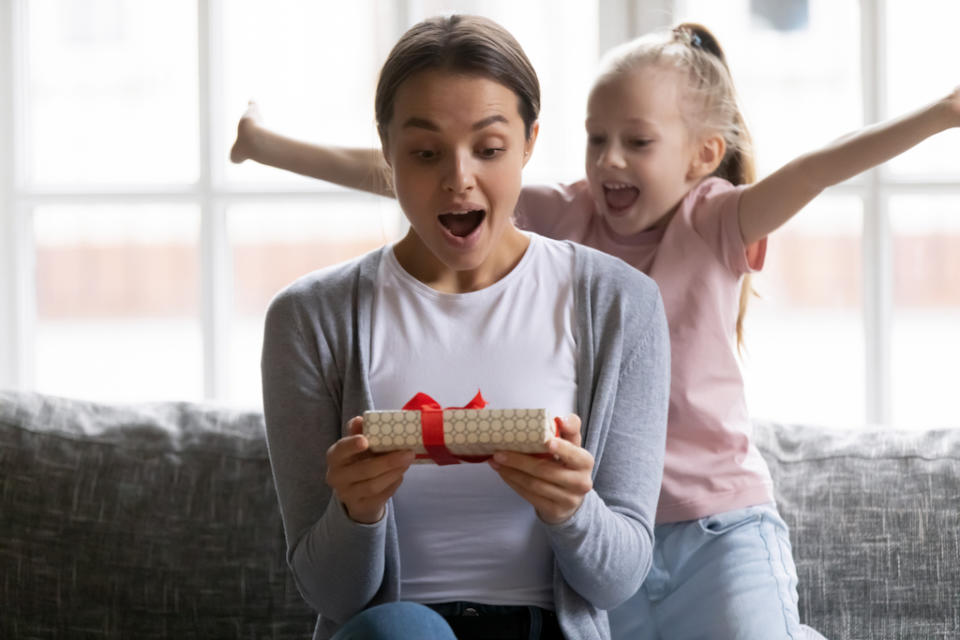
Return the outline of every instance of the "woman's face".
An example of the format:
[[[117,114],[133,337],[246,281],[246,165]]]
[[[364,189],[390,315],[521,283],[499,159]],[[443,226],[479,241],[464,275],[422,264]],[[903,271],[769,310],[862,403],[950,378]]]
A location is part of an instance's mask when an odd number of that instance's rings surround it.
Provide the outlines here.
[[[397,248],[397,257],[413,275],[440,290],[462,291],[483,288],[504,276],[513,266],[526,248],[526,238],[511,223],[521,186],[521,171],[532,150],[537,128],[527,141],[516,94],[510,89],[488,78],[429,69],[411,76],[398,88],[384,146],[384,154],[392,169],[396,196],[413,229]]]

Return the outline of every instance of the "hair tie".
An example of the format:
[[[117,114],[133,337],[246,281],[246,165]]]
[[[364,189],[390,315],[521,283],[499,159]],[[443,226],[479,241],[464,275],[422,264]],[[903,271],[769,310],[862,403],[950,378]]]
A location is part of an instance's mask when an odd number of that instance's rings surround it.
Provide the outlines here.
[[[674,28],[673,31],[674,35],[677,40],[686,44],[692,48],[704,50],[704,45],[702,39],[698,34],[688,27],[683,26]]]

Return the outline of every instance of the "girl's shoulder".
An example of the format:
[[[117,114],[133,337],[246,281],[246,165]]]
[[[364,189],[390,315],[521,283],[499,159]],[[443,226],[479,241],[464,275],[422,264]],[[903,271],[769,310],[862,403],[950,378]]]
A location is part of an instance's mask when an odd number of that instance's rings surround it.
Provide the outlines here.
[[[518,225],[523,228],[550,237],[580,240],[594,212],[594,206],[587,181],[583,179],[575,182],[529,185],[522,188],[516,209],[516,217]]]
[[[746,185],[737,186],[723,178],[713,176],[705,179],[693,188],[688,193],[684,198],[684,205],[696,209],[716,203],[718,198],[727,198],[734,194],[738,194]]]
[[[520,202],[533,202],[547,200],[572,202],[581,200],[585,197],[589,200],[589,186],[586,179],[581,179],[573,182],[562,182],[526,185],[521,190]]]

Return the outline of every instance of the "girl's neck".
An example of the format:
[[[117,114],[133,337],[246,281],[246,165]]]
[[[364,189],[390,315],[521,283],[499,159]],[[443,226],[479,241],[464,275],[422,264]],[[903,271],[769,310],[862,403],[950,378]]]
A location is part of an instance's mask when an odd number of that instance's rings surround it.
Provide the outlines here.
[[[412,228],[408,232],[405,237],[394,245],[393,250],[398,263],[412,276],[433,289],[443,293],[466,293],[483,289],[492,285],[510,273],[522,258],[530,243],[529,237],[511,224],[499,239],[495,247],[476,268],[459,270],[450,267],[429,250]]]

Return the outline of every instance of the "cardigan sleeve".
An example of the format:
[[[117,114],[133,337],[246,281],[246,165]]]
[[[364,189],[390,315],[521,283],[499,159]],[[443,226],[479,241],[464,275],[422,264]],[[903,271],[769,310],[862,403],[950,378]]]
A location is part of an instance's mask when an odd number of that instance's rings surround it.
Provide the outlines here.
[[[341,415],[336,366],[327,342],[336,338],[321,329],[320,314],[311,310],[322,306],[323,297],[315,295],[324,288],[315,282],[310,288],[299,281],[276,297],[267,311],[262,356],[263,400],[268,448],[287,544],[287,559],[297,585],[306,602],[325,618],[340,625],[369,604],[383,582],[386,517],[376,524],[366,525],[352,521],[326,482],[326,450],[342,436],[347,417]],[[342,308],[345,297],[338,297],[338,308]]]
[[[670,358],[669,335],[662,301],[654,281],[625,265],[611,270],[604,268],[596,279],[601,292],[593,294],[592,330],[587,333],[593,366],[590,413],[582,418],[589,430],[584,441],[595,457],[593,488],[575,514],[564,523],[547,527],[562,577],[572,589],[598,609],[611,609],[634,595],[652,565],[653,533],[663,468],[670,380]]]

